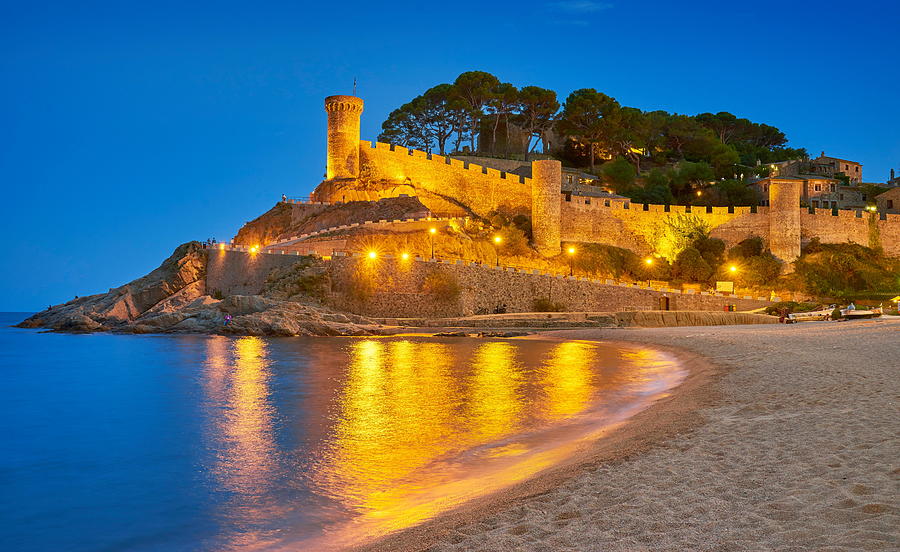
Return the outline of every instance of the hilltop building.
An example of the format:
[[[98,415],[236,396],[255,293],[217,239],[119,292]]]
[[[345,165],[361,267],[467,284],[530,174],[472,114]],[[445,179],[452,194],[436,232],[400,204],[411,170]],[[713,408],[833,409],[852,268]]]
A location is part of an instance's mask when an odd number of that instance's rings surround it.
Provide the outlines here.
[[[877,210],[882,213],[900,214],[900,186],[896,186],[879,195],[875,198]]]
[[[812,173],[830,177],[834,177],[841,174],[849,178],[850,185],[858,185],[863,183],[862,170],[862,164],[860,163],[830,156],[826,156],[824,150],[819,157],[811,161]]]
[[[757,193],[760,205],[768,205],[768,193],[770,184],[773,179],[789,179],[799,181],[801,188],[801,205],[814,208],[829,209],[864,209],[866,205],[866,198],[864,192],[855,186],[844,186],[840,180],[812,175],[799,175],[797,176],[777,176],[764,178],[756,181],[751,184]]]
[[[890,171],[890,177],[886,184],[889,187],[896,187],[900,186],[900,177],[895,176],[895,169],[891,168]]]

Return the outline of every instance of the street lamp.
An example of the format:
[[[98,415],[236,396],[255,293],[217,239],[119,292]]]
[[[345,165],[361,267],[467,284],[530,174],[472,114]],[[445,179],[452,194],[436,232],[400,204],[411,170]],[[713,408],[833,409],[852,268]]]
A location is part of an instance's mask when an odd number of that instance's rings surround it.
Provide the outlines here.
[[[737,270],[737,266],[733,265],[731,265],[728,270],[732,273],[736,273],[738,269]]]
[[[434,246],[434,238],[437,232],[437,228],[435,227],[430,227],[429,229],[429,233],[431,252],[431,259],[435,259]]]
[[[567,250],[568,256],[569,254],[570,273],[570,277],[572,277],[573,276],[574,258],[576,251],[575,247],[570,246]]]
[[[494,239],[493,240],[495,245],[496,261],[496,266],[500,266],[499,261],[499,249],[500,245],[503,241],[501,236],[497,235],[492,238]]]
[[[377,258],[378,255],[376,251],[374,250],[370,250],[368,253],[368,258],[373,260]]]

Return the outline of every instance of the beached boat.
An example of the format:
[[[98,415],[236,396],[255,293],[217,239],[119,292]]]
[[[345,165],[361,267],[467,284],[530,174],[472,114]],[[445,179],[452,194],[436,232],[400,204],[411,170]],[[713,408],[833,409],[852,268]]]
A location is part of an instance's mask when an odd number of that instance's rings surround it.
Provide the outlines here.
[[[833,312],[837,305],[830,305],[830,306],[814,311],[790,313],[787,317],[787,323],[793,323],[805,321],[831,320]]]
[[[841,312],[844,318],[849,319],[863,319],[879,317],[883,314],[883,309],[879,307],[868,309],[842,309]]]

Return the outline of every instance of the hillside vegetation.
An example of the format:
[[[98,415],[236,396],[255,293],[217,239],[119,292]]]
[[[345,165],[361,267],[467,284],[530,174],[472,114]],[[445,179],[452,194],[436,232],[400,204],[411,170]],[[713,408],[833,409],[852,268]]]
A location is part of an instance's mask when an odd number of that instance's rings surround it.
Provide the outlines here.
[[[881,251],[860,245],[848,243],[840,244],[822,244],[815,238],[803,249],[801,257],[795,262],[796,273],[789,279],[793,286],[813,295],[840,298],[849,298],[869,294],[900,294],[900,259],[887,258]]]

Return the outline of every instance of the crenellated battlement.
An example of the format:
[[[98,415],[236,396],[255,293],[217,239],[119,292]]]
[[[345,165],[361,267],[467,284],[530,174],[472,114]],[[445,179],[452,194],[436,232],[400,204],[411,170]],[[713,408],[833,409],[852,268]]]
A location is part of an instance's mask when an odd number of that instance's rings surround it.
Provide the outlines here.
[[[362,113],[364,105],[363,101],[359,98],[352,96],[337,95],[335,96],[330,96],[325,99],[325,108],[326,112],[344,111],[358,113]]]
[[[445,165],[463,171],[467,171],[469,175],[473,173],[478,173],[502,180],[513,180],[523,184],[530,184],[530,178],[512,174],[492,168],[454,158],[426,152],[421,150],[407,148],[402,146],[378,142],[373,142],[365,140],[360,140],[360,150],[371,149],[382,152],[408,156],[420,160],[425,160],[433,163]]]
[[[627,199],[563,194],[561,188],[561,166],[558,161],[546,160],[532,162],[532,179],[447,156],[385,143],[360,140],[360,116],[363,110],[363,100],[352,96],[330,96],[324,101],[328,119],[328,158],[326,179],[315,192],[315,199],[321,201],[372,200],[403,195],[414,195],[431,211],[456,216],[472,215],[487,218],[498,212],[508,215],[531,215],[534,247],[546,255],[559,254],[561,241],[609,244],[643,253],[653,253],[660,229],[674,217],[688,215],[702,219],[711,230],[712,236],[723,240],[730,246],[752,236],[762,237],[775,256],[789,263],[800,255],[800,245],[816,237],[827,243],[850,242],[882,247],[889,254],[900,255],[900,215],[874,215],[858,210],[811,210],[800,207],[801,187],[797,180],[786,178],[773,178],[768,188],[768,206],[710,207],[634,203]]]

